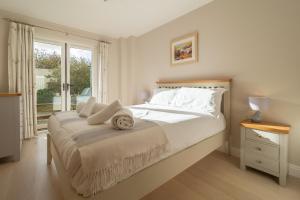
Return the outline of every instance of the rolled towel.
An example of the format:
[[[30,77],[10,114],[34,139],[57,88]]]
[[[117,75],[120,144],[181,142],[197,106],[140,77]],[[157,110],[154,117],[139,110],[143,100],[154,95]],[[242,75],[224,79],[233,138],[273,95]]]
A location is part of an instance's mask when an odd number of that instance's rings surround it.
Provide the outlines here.
[[[130,129],[133,128],[134,124],[134,121],[133,114],[130,110],[126,108],[123,108],[116,113],[115,113],[111,120],[112,127],[115,129],[122,130]]]
[[[90,97],[86,103],[80,111],[79,114],[80,117],[88,117],[92,114],[93,108],[96,102],[96,98],[94,97]]]
[[[115,101],[98,112],[88,117],[87,122],[91,125],[102,124],[108,120],[117,112],[122,108],[122,105],[121,105],[119,100],[117,100]]]

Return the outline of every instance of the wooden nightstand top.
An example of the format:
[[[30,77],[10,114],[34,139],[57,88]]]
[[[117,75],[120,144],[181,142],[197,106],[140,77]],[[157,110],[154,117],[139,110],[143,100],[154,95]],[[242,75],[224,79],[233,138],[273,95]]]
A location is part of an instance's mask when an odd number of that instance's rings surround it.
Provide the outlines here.
[[[290,125],[286,125],[277,123],[265,122],[256,123],[251,121],[252,120],[245,120],[240,123],[240,124],[245,127],[264,131],[270,131],[276,133],[284,134],[288,134],[290,130]]]

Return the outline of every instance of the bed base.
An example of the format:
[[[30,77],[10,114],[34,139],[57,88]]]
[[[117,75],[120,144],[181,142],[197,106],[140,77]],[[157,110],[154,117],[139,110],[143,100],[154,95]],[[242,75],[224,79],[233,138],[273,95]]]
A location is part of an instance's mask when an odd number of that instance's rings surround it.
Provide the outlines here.
[[[51,139],[51,135],[47,134],[47,145],[48,143],[47,161],[49,166],[53,158],[60,179],[61,189],[65,200],[115,200],[119,199],[130,200],[136,200],[140,199],[160,186],[197,162],[218,148],[225,144],[226,136],[226,132],[223,131],[202,141],[186,149],[168,157],[144,169],[114,186],[108,189],[98,193],[93,197],[86,198],[79,195],[76,192],[72,187],[67,177],[66,172],[59,157],[56,149]]]

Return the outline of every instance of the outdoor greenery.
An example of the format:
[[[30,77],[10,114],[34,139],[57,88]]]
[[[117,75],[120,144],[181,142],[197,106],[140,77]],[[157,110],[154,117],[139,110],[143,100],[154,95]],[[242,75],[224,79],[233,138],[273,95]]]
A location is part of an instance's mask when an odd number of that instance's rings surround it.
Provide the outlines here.
[[[54,52],[51,54],[47,52],[35,49],[35,61],[37,70],[40,69],[47,69],[51,72],[45,77],[48,79],[46,89],[41,89],[37,91],[37,104],[52,103],[54,96],[61,93],[61,56]],[[77,58],[79,57],[70,57],[70,61],[71,91],[70,91],[72,96],[78,96],[84,88],[90,88],[90,78],[91,72],[90,68],[91,64],[90,61],[83,57]]]
[[[71,89],[71,94],[76,96],[80,94],[83,90],[84,88],[88,88],[91,87],[90,84],[91,68],[91,64],[87,59],[83,57],[79,58],[79,59],[75,57],[71,57],[70,63],[71,69],[70,68],[70,73],[71,81],[70,79]]]

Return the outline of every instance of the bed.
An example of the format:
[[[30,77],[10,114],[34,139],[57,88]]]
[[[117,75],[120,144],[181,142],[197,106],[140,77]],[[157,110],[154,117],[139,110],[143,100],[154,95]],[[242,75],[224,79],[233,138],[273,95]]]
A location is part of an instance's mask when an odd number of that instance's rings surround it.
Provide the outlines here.
[[[163,107],[155,106],[144,104],[131,107],[133,112],[142,112],[146,110],[148,112],[147,116],[158,121],[164,129],[171,146],[170,150],[166,153],[158,160],[150,164],[139,170],[125,179],[110,187],[89,197],[84,197],[77,194],[71,183],[54,142],[51,133],[51,128],[47,137],[48,141],[48,145],[47,158],[49,166],[53,158],[60,179],[62,192],[65,199],[101,199],[105,200],[114,199],[128,199],[133,200],[141,198],[183,171],[213,151],[219,148],[229,153],[230,111],[230,86],[231,80],[226,79],[216,80],[162,81],[157,82],[157,88],[175,88],[186,87],[209,88],[225,88],[226,90],[223,96],[222,103],[222,114],[217,120],[206,116],[197,116],[193,113],[188,113],[174,110]],[[189,131],[190,133],[182,137],[179,133],[189,129],[189,122],[198,125]],[[198,130],[202,134],[195,134]],[[168,119],[172,121],[163,120]]]

